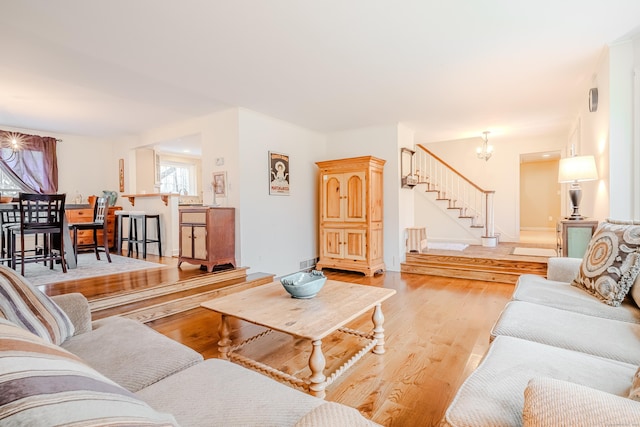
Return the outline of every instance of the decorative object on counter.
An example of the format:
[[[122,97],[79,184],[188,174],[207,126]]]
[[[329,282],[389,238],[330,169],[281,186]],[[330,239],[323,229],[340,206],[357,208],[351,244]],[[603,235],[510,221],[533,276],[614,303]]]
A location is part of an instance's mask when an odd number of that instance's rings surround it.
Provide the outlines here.
[[[104,190],[103,192],[103,196],[107,199],[109,207],[110,206],[114,206],[116,202],[118,195],[116,191],[112,191]]]
[[[315,297],[325,284],[327,279],[321,271],[313,270],[309,273],[301,272],[297,273],[281,278],[280,281],[286,291],[294,298],[303,299],[307,299]]]
[[[11,203],[13,199],[13,197],[11,196],[0,196],[0,203],[6,204],[7,203]]]
[[[269,191],[269,195],[289,195],[290,181],[289,157],[288,155],[269,152],[269,182],[270,180]]]

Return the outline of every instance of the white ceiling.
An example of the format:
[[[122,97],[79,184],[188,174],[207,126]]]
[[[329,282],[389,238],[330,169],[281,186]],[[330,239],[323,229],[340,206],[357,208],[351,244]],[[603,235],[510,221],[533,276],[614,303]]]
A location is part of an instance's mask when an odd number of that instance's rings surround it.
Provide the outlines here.
[[[137,132],[232,106],[243,107],[322,132],[403,122],[417,131],[418,141],[429,142],[479,136],[484,129],[492,130],[492,140],[504,135],[565,134],[580,102],[587,102],[586,89],[598,81],[592,74],[605,45],[636,32],[640,25],[640,0],[483,0],[397,0],[268,0],[258,1],[246,0],[120,0],[98,1],[74,0],[8,0],[0,2],[0,125],[62,133],[112,137]]]

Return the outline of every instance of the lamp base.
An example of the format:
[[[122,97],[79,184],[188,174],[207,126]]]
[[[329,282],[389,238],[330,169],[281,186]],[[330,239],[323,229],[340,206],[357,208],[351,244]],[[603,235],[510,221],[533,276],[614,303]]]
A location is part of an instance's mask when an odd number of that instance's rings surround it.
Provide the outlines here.
[[[586,219],[586,217],[579,215],[575,215],[574,217],[573,213],[571,216],[567,217],[566,217],[563,219],[570,220],[582,220]]]
[[[579,206],[582,195],[582,192],[580,186],[576,181],[570,185],[569,195],[573,210],[572,214],[565,219],[572,220],[583,220],[584,218],[579,212]]]

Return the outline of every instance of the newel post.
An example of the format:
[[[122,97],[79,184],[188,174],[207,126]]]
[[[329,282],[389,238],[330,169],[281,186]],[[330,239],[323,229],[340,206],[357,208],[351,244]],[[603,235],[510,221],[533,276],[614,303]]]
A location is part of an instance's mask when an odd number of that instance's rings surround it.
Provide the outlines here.
[[[495,191],[484,191],[485,199],[485,234],[482,238],[482,246],[487,247],[497,247],[497,238],[495,235],[494,210],[494,197]]]

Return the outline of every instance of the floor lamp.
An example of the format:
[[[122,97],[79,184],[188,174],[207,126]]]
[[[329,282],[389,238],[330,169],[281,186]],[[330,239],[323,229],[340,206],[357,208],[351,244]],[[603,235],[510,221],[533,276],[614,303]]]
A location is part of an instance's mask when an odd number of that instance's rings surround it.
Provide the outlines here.
[[[578,156],[564,158],[560,159],[558,181],[560,183],[570,183],[569,196],[572,204],[573,212],[567,219],[572,220],[581,220],[585,218],[579,214],[579,205],[581,200],[582,192],[579,182],[597,180],[598,178],[594,156],[590,155]]]

